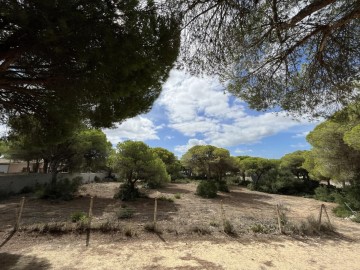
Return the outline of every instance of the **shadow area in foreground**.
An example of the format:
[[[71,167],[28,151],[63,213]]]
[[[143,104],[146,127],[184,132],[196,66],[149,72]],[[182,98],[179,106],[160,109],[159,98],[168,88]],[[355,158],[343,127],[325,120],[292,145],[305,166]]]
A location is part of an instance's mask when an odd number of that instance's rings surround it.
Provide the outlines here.
[[[52,266],[51,265],[48,260],[44,259],[42,259],[32,256],[21,255],[8,253],[0,253],[0,255],[1,269],[5,270],[10,269],[16,269],[37,270],[48,269]]]

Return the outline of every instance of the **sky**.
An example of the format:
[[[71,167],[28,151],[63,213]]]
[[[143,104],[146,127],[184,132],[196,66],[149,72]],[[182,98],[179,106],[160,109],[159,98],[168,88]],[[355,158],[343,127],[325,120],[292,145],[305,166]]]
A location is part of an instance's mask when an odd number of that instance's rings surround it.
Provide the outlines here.
[[[173,69],[165,83],[161,94],[149,112],[127,120],[118,125],[113,129],[107,129],[103,130],[114,146],[120,142],[127,140],[143,141],[151,147],[162,147],[168,149],[180,158],[188,149],[195,145],[204,145],[208,144],[228,149],[233,156],[245,155],[269,158],[280,158],[285,154],[299,150],[308,150],[312,147],[307,143],[305,136],[319,124],[320,120],[309,121],[309,118],[295,119],[282,111],[277,113],[269,112],[260,112],[249,109],[246,103],[226,92],[225,88],[216,77],[199,77],[190,75],[182,71]]]

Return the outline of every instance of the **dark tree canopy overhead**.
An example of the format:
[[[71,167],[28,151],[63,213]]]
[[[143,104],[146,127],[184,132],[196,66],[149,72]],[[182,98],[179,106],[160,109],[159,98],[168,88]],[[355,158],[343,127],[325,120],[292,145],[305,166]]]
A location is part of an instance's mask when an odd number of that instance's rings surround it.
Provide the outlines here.
[[[360,64],[360,2],[356,0],[288,0],[207,0],[175,1],[180,3],[184,16],[183,44],[181,53],[183,62],[187,68],[195,72],[205,71],[211,74],[220,74],[226,80],[230,80],[229,91],[250,103],[251,107],[260,110],[281,107],[286,110],[299,113],[308,112],[314,114],[328,114],[337,108],[359,98]]]
[[[4,117],[15,114],[32,114],[46,118],[49,108],[57,106],[65,110],[70,110],[83,119],[88,119],[93,126],[109,126],[113,123],[149,110],[161,90],[161,84],[165,80],[177,57],[179,48],[179,21],[173,14],[162,9],[160,12],[152,1],[127,0],[123,1],[89,0],[85,1],[79,0],[0,0],[0,114]]]

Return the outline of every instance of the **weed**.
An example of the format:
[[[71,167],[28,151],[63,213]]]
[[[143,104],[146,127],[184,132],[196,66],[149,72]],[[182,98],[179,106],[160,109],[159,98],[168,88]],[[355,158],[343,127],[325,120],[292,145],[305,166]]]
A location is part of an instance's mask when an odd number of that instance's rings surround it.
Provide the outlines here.
[[[174,202],[174,199],[170,197],[167,197],[163,195],[164,196],[159,197],[158,200],[163,201]]]
[[[233,235],[232,236],[236,235],[236,232],[233,225],[232,224],[229,220],[225,220],[223,225],[224,227],[224,232],[229,235]]]
[[[204,226],[196,225],[195,225],[191,227],[190,231],[193,232],[194,232],[201,235],[209,235],[211,234],[211,230],[208,228]]]
[[[181,199],[181,194],[180,193],[176,193],[174,196],[175,199]]]
[[[211,221],[210,224],[210,226],[214,227],[218,227],[221,225],[219,223],[215,221]]]
[[[318,220],[313,216],[309,216],[306,220],[301,222],[298,226],[294,226],[294,232],[302,235],[306,235],[313,236],[311,235],[331,234],[335,232],[335,231],[334,227],[330,225],[332,224],[326,223],[322,223],[319,228],[319,225]]]
[[[216,184],[215,181],[210,181],[202,180],[198,185],[196,190],[196,194],[204,198],[215,198],[217,195],[217,189],[218,189]]]
[[[86,213],[82,212],[75,212],[71,214],[71,221],[75,223],[76,222],[81,222],[86,221],[88,217],[87,217]]]
[[[118,231],[120,230],[119,225],[117,222],[116,225],[113,221],[109,220],[108,220],[105,222],[101,223],[98,227],[98,228],[101,232],[105,232]]]
[[[158,227],[160,226],[154,226],[156,225],[152,222],[148,222],[150,223],[146,223],[144,227],[145,230],[149,232],[160,234],[162,234],[162,230]]]
[[[258,223],[259,224],[255,224],[250,227],[250,230],[255,233],[263,233],[265,234],[269,232],[268,228],[262,224]]]
[[[119,219],[127,219],[132,218],[135,212],[135,210],[131,208],[124,208],[120,209],[117,213],[118,220]]]
[[[351,219],[351,220],[355,222],[360,223],[360,215],[358,212],[357,214],[352,216]]]
[[[125,236],[130,237],[138,236],[137,235],[137,234],[135,230],[129,225],[124,228],[124,232]]]

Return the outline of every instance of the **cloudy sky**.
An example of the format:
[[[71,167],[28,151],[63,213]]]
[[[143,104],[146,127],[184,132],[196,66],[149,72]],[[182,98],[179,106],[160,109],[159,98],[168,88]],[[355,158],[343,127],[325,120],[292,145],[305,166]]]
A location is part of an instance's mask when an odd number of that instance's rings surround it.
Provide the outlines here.
[[[115,145],[119,142],[126,140],[138,140],[143,141],[152,147],[160,146],[168,149],[180,157],[192,146],[202,144],[209,144],[228,149],[234,156],[243,155],[257,156],[271,158],[279,158],[285,154],[298,150],[310,149],[310,145],[306,141],[305,136],[320,122],[311,122],[307,119],[293,119],[284,112],[274,113],[268,112],[262,113],[249,109],[246,103],[225,92],[224,88],[216,78],[206,77],[195,77],[178,70],[173,70],[163,88],[162,93],[150,112],[125,121],[114,129],[108,129],[104,130],[109,140]]]

